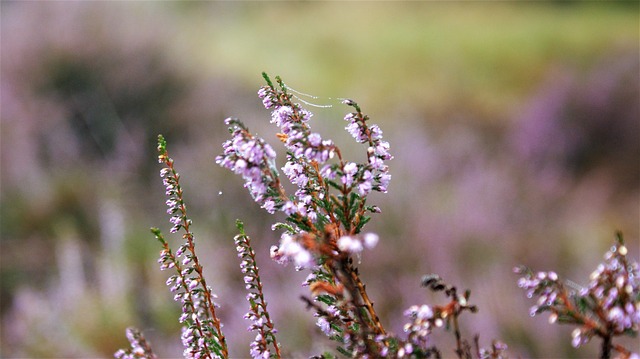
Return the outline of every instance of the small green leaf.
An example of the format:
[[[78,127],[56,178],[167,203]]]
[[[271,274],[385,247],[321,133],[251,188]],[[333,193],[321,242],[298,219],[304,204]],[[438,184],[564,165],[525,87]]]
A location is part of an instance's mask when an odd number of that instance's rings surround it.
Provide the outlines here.
[[[367,222],[368,223],[371,219],[371,217],[369,216],[362,216],[360,221],[357,227],[355,232],[357,233],[361,232],[361,230]]]
[[[245,235],[244,227],[244,223],[241,220],[237,219],[236,220],[236,227],[240,233],[240,235]]]
[[[272,88],[274,87],[273,84],[271,80],[266,72],[262,72],[262,76],[266,82],[268,86]]]
[[[332,353],[328,352],[324,352],[321,356],[321,358],[326,359],[337,359],[337,356],[334,356]]]
[[[295,233],[295,231],[294,227],[288,224],[280,222],[278,222],[273,225],[273,228],[279,230],[283,229],[288,232],[291,233]]]
[[[333,296],[323,294],[316,297],[316,301],[317,299],[318,301],[328,305],[332,305],[335,304],[336,300]]]
[[[336,349],[338,352],[346,356],[347,357],[351,357],[353,356],[351,351],[347,350],[340,346],[339,345]]]
[[[622,232],[618,231],[615,233],[616,239],[616,241],[618,245],[624,245],[624,240]]]
[[[163,245],[167,243],[162,234],[160,230],[160,229],[153,227],[149,229],[155,236],[157,240],[163,244]]]
[[[307,232],[311,232],[311,227],[306,224],[303,220],[299,220],[293,217],[294,216],[289,216],[286,220],[296,225],[297,226],[302,230]]]
[[[158,137],[158,149],[159,153],[165,153],[166,151],[166,147],[167,143],[165,139],[162,134],[159,134]]]
[[[586,297],[578,296],[574,299],[577,308],[580,313],[585,313],[588,309],[592,308],[589,301]]]

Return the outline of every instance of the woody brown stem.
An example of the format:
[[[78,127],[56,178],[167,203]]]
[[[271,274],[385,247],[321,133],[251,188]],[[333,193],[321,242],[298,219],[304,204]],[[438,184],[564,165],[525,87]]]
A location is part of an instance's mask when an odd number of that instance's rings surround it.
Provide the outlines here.
[[[373,306],[373,303],[368,296],[365,286],[362,282],[354,269],[349,265],[349,272],[352,281],[355,285],[366,309],[373,324],[376,330],[376,334],[387,334],[377,315]]]

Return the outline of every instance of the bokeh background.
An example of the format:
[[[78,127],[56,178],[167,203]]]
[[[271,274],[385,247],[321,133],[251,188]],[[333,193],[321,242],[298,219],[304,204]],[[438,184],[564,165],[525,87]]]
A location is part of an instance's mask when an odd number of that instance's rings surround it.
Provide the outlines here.
[[[434,272],[462,288],[469,288],[480,312],[462,319],[465,334],[479,333],[485,346],[495,337],[506,342],[515,356],[538,358],[584,358],[596,356],[599,346],[593,342],[577,352],[570,347],[570,327],[548,326],[546,315],[530,318],[528,308],[532,303],[517,286],[512,268],[519,264],[550,270],[583,286],[613,240],[615,230],[624,231],[632,257],[639,258],[640,178],[639,2],[450,3],[440,2],[1,2],[1,253],[1,358],[34,357],[81,358],[106,357],[127,344],[123,330],[130,325],[141,327],[161,357],[180,356],[178,308],[164,284],[167,274],[159,271],[156,261],[160,247],[148,230],[152,225],[168,230],[164,194],[155,157],[156,134],[165,134],[183,182],[202,260],[219,301],[233,357],[246,357],[252,336],[246,329],[243,284],[232,242],[236,217],[244,220],[258,252],[267,298],[283,345],[290,357],[306,357],[332,347],[321,335],[299,297],[306,274],[275,264],[268,257],[268,248],[278,240],[270,226],[276,219],[257,208],[236,177],[215,165],[214,158],[227,134],[222,119],[235,115],[265,137],[275,133],[255,92],[262,84],[261,71],[280,76],[294,89],[319,97],[310,101],[332,108],[313,108],[315,129],[334,140],[356,160],[365,156],[343,130],[346,108],[335,98],[352,97],[382,128],[396,158],[390,164],[393,177],[389,192],[370,199],[384,210],[367,227],[381,235],[380,245],[362,257],[361,271],[386,327],[398,334],[402,329],[402,310],[413,304],[442,302],[419,287],[421,275]],[[450,338],[443,335],[442,349],[454,348]]]

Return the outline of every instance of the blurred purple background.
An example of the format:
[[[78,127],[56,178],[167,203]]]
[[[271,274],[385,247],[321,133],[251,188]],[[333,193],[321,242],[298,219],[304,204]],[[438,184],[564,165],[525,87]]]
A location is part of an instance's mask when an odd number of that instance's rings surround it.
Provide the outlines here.
[[[597,343],[575,351],[570,345],[570,327],[549,326],[545,315],[529,318],[531,302],[517,286],[512,267],[522,263],[541,270],[553,270],[583,286],[613,240],[616,229],[624,232],[631,257],[640,258],[640,118],[639,3],[415,3],[55,2],[1,2],[0,255],[1,357],[106,357],[127,344],[123,329],[133,324],[143,330],[161,357],[180,356],[178,309],[164,284],[167,274],[159,271],[156,261],[160,248],[147,229],[152,226],[169,229],[154,144],[158,133],[164,134],[182,179],[202,261],[219,300],[232,357],[247,357],[251,334],[246,332],[243,284],[232,242],[235,218],[243,219],[257,251],[267,298],[283,346],[291,357],[305,357],[334,346],[322,337],[299,297],[306,274],[270,261],[267,250],[278,238],[269,226],[276,220],[256,207],[238,179],[213,163],[227,134],[223,121],[227,116],[239,116],[249,127],[278,145],[255,91],[262,85],[261,71],[281,76],[293,89],[319,96],[312,101],[332,108],[308,108],[315,113],[311,125],[359,160],[363,158],[343,128],[346,109],[336,98],[352,97],[384,132],[395,158],[390,164],[393,178],[388,195],[372,195],[370,202],[383,208],[366,229],[380,234],[381,243],[362,257],[361,271],[385,325],[398,334],[402,329],[402,311],[412,304],[441,302],[419,286],[422,274],[437,273],[450,283],[472,290],[471,301],[480,307],[480,313],[462,319],[465,334],[479,333],[485,346],[494,338],[506,341],[513,356],[579,358],[596,356]],[[453,347],[451,336],[442,335],[443,351]]]

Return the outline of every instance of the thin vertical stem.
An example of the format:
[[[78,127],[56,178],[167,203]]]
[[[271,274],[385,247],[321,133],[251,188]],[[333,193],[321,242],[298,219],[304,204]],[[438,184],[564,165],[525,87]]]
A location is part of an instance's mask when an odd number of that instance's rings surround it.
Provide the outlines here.
[[[601,346],[601,350],[600,359],[609,359],[611,356],[611,352],[613,348],[612,343],[612,337],[609,335],[605,335],[601,337],[603,341]]]

